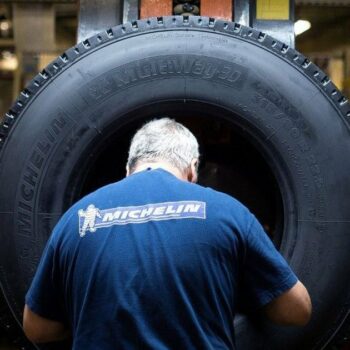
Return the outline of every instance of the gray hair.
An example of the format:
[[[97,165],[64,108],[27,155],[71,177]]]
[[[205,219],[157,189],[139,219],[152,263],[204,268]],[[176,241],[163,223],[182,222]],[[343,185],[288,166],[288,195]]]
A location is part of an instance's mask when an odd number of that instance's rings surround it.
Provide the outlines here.
[[[136,132],[131,142],[127,164],[131,173],[139,162],[148,162],[165,161],[170,163],[183,173],[190,167],[192,159],[199,158],[199,148],[198,143],[195,137],[186,127],[172,119],[166,117],[153,120],[147,123]]]

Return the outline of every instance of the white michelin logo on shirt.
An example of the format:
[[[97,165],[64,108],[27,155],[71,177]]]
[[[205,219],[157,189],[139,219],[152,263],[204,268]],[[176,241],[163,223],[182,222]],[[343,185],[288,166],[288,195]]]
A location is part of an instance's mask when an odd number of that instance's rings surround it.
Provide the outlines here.
[[[98,208],[97,208],[92,204],[90,205],[89,205],[85,211],[81,209],[78,211],[79,219],[79,233],[82,238],[85,234],[88,229],[91,233],[96,231],[95,224],[96,218],[102,218],[102,217]],[[82,226],[80,224],[80,218],[84,218]]]
[[[140,206],[118,207],[101,210],[97,208],[92,204],[89,205],[85,211],[81,209],[78,211],[79,221],[79,233],[81,237],[85,236],[87,231],[94,232],[99,228],[117,225],[123,225],[135,223],[144,223],[150,221],[155,221],[177,219],[206,219],[206,203],[199,201],[178,201],[176,202],[153,203]]]

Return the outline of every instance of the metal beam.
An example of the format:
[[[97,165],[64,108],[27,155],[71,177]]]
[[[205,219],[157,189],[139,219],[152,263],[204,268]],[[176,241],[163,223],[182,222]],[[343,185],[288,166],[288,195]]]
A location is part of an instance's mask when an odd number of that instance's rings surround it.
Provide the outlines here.
[[[294,6],[294,0],[256,0],[253,6],[254,17],[251,23],[254,28],[264,32],[293,48],[295,47],[294,20],[295,7]]]
[[[295,48],[294,21],[294,0],[234,0],[234,21],[244,25],[249,26],[266,33],[291,47]]]
[[[293,48],[295,47],[294,22],[290,20],[282,21],[264,21],[255,20],[253,23],[253,28],[257,29],[269,35]]]
[[[140,14],[139,13],[139,0],[124,0],[123,3],[123,23],[129,22],[139,19]]]
[[[249,0],[235,0],[234,3],[234,21],[242,25],[249,26],[251,26],[251,1]]]
[[[114,26],[122,23],[123,17],[123,0],[80,0],[80,6],[77,41],[79,42],[84,40],[94,35],[103,30]]]
[[[55,42],[55,13],[53,4],[48,3],[46,4],[31,4],[25,3],[27,4],[13,4],[13,19],[14,37],[17,51],[36,53],[43,52],[50,52],[55,51],[56,47]]]

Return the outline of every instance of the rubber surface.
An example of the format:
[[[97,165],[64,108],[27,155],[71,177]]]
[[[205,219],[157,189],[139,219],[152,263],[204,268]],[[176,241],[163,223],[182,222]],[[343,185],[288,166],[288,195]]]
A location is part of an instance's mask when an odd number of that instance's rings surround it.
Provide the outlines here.
[[[284,226],[280,250],[310,291],[314,308],[312,322],[304,329],[286,329],[273,326],[255,318],[239,317],[235,320],[238,349],[322,349],[339,340],[335,335],[340,334],[349,312],[350,262],[348,256],[350,241],[350,183],[347,178],[350,171],[349,104],[324,73],[301,54],[265,34],[237,24],[203,17],[159,17],[126,24],[109,29],[68,50],[53,62],[29,84],[7,114],[0,128],[0,194],[1,241],[0,252],[0,281],[9,309],[2,320],[12,332],[19,334],[24,295],[29,285],[46,241],[52,228],[62,213],[77,197],[95,152],[112,135],[116,135],[121,127],[146,117],[141,111],[165,101],[175,101],[179,104],[204,103],[227,111],[220,117],[240,128],[262,153],[273,170],[282,193],[284,209]]]

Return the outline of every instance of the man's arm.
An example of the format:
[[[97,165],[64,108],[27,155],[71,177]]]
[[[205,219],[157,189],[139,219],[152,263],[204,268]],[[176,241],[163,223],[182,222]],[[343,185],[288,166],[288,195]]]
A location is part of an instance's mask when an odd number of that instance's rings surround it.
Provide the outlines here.
[[[312,310],[312,306],[310,297],[304,285],[299,281],[293,286],[293,287],[269,303],[263,307],[264,312],[271,321],[277,324],[283,325],[287,325],[304,326],[310,321]]]
[[[44,343],[64,340],[70,338],[70,331],[66,328],[64,324],[59,322],[55,321],[42,317],[30,310],[30,308],[25,304],[23,319],[23,326],[24,332],[28,339],[34,343]]]

